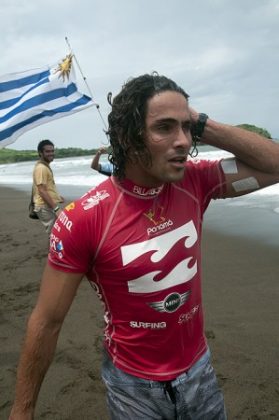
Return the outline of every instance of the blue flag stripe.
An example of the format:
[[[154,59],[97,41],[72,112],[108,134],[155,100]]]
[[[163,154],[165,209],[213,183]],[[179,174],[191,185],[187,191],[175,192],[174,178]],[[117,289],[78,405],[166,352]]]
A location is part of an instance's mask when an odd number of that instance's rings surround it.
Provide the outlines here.
[[[21,88],[32,84],[36,84],[40,82],[43,79],[47,78],[50,74],[50,70],[48,70],[42,72],[21,78],[16,79],[3,82],[0,83],[0,93],[2,93],[6,92],[10,90]]]
[[[49,79],[47,78],[43,78],[45,79],[40,80],[37,84],[32,86],[27,90],[20,95],[20,96],[12,98],[2,102],[0,102],[0,110],[5,109],[11,107],[21,100],[21,99],[33,90],[38,88],[44,84],[49,83]]]
[[[5,117],[0,118],[0,124],[6,122],[15,115],[42,104],[62,97],[67,97],[77,91],[77,87],[73,82],[65,88],[60,88],[44,93],[40,94],[29,99],[24,102],[19,106],[15,108],[4,116]]]
[[[94,105],[92,98],[79,92],[75,80],[75,74],[72,62],[66,74],[62,71],[61,66],[57,63],[56,65],[43,67],[29,70],[19,73],[15,73],[0,77],[0,149],[12,143],[25,132],[38,126],[80,111],[86,108]]]
[[[49,110],[44,111],[40,114],[36,115],[21,122],[7,129],[0,132],[0,142],[12,136],[16,131],[25,126],[31,125],[31,124],[48,116],[57,116],[56,114],[62,113],[61,114],[69,112],[74,110],[74,109],[85,105],[91,101],[91,98],[85,95],[84,94],[81,98],[74,102],[66,105]]]

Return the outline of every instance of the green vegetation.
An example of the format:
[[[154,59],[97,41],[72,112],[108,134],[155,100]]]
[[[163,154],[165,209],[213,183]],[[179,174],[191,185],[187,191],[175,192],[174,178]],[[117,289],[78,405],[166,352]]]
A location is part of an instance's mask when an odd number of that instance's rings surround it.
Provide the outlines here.
[[[236,126],[250,131],[255,132],[265,137],[270,139],[272,138],[271,135],[266,129],[258,127],[254,125],[246,124],[241,124]]]
[[[32,161],[38,159],[38,154],[36,150],[14,150],[5,148],[0,150],[0,164],[9,163],[19,162],[24,161]],[[98,149],[93,149],[87,150],[89,149],[74,148],[55,148],[55,158],[61,158],[94,155]]]

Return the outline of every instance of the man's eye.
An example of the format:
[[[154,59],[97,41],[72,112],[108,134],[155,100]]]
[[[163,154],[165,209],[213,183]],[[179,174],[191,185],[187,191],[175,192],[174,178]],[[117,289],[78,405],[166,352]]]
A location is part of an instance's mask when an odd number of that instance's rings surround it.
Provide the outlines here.
[[[167,132],[171,131],[171,126],[165,124],[161,124],[163,125],[160,125],[157,127],[158,131],[163,132]]]
[[[184,132],[185,133],[189,131],[190,131],[191,128],[191,124],[187,122],[188,123],[183,124],[182,129]]]

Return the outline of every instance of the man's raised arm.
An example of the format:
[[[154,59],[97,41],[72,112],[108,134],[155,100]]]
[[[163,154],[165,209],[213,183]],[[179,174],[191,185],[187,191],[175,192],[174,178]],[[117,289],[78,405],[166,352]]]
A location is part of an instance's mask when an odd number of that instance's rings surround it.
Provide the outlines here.
[[[279,144],[256,133],[241,128],[220,123],[208,118],[205,123],[201,139],[204,143],[232,153],[236,159],[228,161],[224,158],[223,168],[226,180],[227,188],[226,197],[230,197],[242,195],[279,182]],[[199,114],[191,108],[191,116],[194,128],[197,123]]]

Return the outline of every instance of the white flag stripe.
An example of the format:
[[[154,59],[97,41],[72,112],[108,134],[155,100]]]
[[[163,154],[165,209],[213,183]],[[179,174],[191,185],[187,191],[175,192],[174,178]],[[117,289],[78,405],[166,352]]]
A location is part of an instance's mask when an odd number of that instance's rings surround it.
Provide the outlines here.
[[[58,64],[56,63],[55,62],[52,66],[46,65],[41,67],[37,67],[32,69],[26,70],[20,72],[16,72],[5,74],[4,76],[0,76],[0,92],[1,90],[1,85],[2,83],[6,83],[8,81],[13,81],[23,79],[27,77],[47,71],[51,71],[49,70],[54,67]]]
[[[22,87],[21,89],[15,89],[7,91],[4,94],[0,93],[1,97],[0,106],[0,110],[4,109],[4,110],[15,105],[22,98],[30,92],[31,93],[36,89],[37,89],[45,84],[49,83],[48,77],[46,77],[35,84]]]
[[[44,104],[39,114],[38,108],[31,110],[29,109],[24,112],[26,113],[21,113],[20,116],[16,115],[13,119],[13,123],[7,123],[3,130],[0,133],[0,143],[1,147],[5,146],[10,143],[15,141],[19,136],[30,129],[55,119],[75,113],[88,106],[88,98],[84,100],[84,96],[76,92],[68,98],[66,103],[65,98],[60,98],[55,101],[50,102],[51,107]]]
[[[53,100],[48,101],[43,103],[41,111],[42,113],[45,109],[50,111],[57,108],[64,106],[67,104],[75,102],[79,100],[83,97],[79,92],[75,92],[65,98],[64,96],[63,98],[59,97]],[[26,121],[27,119],[32,117],[38,114],[38,107],[24,109],[19,113],[17,113],[11,117],[8,121],[1,123],[1,131],[3,131],[10,127],[12,127],[16,124],[22,121]],[[1,132],[0,137],[1,139]]]
[[[12,75],[7,75],[6,81],[2,80],[4,77],[0,78],[0,96],[1,98],[0,103],[10,99],[16,98],[22,95],[28,91],[28,90],[36,85],[32,80],[31,76],[38,75],[42,75],[37,81],[46,79],[50,74],[50,69],[46,67],[47,68],[41,69],[34,69],[35,73],[31,74],[30,75],[30,71],[21,73],[16,73],[13,75],[17,75],[17,78],[8,78]],[[28,81],[28,83],[22,85],[22,80]],[[9,86],[13,83],[13,87]],[[25,73],[29,73],[26,76]]]
[[[74,69],[72,66],[71,77],[71,81],[67,79],[64,81],[62,77],[58,74],[54,68],[45,67],[42,71],[38,71],[41,69],[36,69],[35,74],[28,74],[27,77],[24,73],[24,77],[20,78],[19,79],[19,75],[16,80],[9,80],[3,83],[6,86],[1,89],[1,82],[0,85],[0,93],[1,97],[0,104],[0,118],[2,114],[1,111],[1,105],[4,101],[17,98],[17,102],[19,106],[24,100],[29,99],[38,94],[42,93],[46,91],[44,84],[47,83],[51,83],[52,87],[51,91],[52,90],[58,88],[66,87],[71,84],[71,82],[75,83],[75,74]],[[27,80],[29,79],[29,84],[24,84],[20,89],[18,86],[13,88],[14,89],[9,89],[7,85],[8,85],[12,82],[17,82],[17,85],[19,85],[21,80]],[[35,78],[36,84],[30,82],[34,80],[34,76]],[[6,112],[4,108],[3,114]],[[22,73],[19,74],[21,77]]]
[[[54,100],[62,94],[61,89],[65,89],[64,90],[62,98],[69,96],[70,92],[77,89],[75,84],[73,82],[69,85],[62,84],[55,81],[49,81],[47,86],[51,86],[51,90],[46,90],[45,84],[33,89],[27,93],[12,106],[8,108],[0,110],[0,124],[5,122],[8,118],[12,118],[13,114],[23,112],[27,107],[31,109],[40,104],[48,103],[50,99]]]
[[[33,108],[29,108],[24,111],[26,112],[17,113],[11,118],[6,121],[7,122],[1,124],[0,141],[2,146],[4,140],[9,137],[13,136],[13,132],[19,128],[16,128],[24,123],[31,128],[34,126],[33,121],[28,121],[34,119],[37,115],[37,121],[41,121],[41,125],[45,121],[44,119],[46,115],[51,116],[54,120],[54,118],[58,118],[80,110],[88,106],[89,98],[76,92],[69,97],[59,98],[57,105],[55,100],[40,104]],[[58,114],[56,117],[56,113]],[[74,108],[79,107],[76,109]]]
[[[8,110],[10,111],[21,105],[26,101],[32,99],[38,95],[43,94],[50,93],[56,89],[60,89],[65,88],[66,90],[68,86],[74,83],[73,77],[69,80],[62,81],[64,80],[56,74],[49,73],[48,77],[46,77],[39,81],[39,85],[30,85],[24,86],[22,90],[20,95],[13,95],[19,100],[15,104],[9,107]],[[0,118],[8,113],[7,108],[1,110],[2,97],[1,93],[0,108]],[[45,83],[48,83],[48,89],[46,90]],[[10,91],[14,92],[15,90]]]
[[[75,83],[74,71],[71,60],[67,70],[62,75],[61,66],[56,65],[51,68],[47,66],[19,73],[15,73],[4,76],[0,78],[0,148],[12,143],[21,135],[25,132],[33,128],[51,121],[74,113],[82,110],[90,106],[94,105],[93,99],[79,92]]]
[[[46,116],[20,128],[15,132],[6,140],[1,141],[0,144],[0,149],[12,143],[17,140],[18,137],[31,129],[59,118],[70,115],[74,113],[76,113],[91,105],[85,105],[84,107],[80,107],[70,111],[62,113],[56,113],[55,115],[51,116]]]

